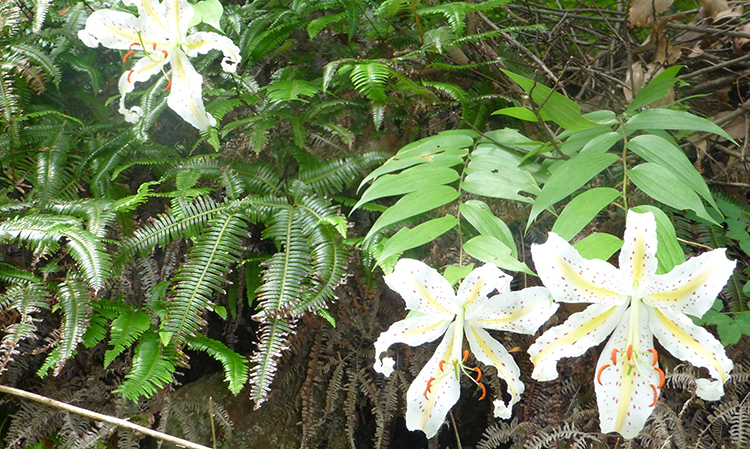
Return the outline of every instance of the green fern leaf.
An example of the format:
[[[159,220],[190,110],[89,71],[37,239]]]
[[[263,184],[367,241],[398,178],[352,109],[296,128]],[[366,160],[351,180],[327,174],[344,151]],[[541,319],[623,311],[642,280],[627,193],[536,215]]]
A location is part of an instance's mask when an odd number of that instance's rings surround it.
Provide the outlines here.
[[[24,57],[28,58],[33,61],[42,68],[55,85],[58,86],[61,78],[61,73],[59,68],[54,63],[50,56],[44,53],[42,48],[38,46],[19,43],[9,44],[9,48],[17,52]]]
[[[251,391],[250,396],[255,402],[256,410],[265,401],[267,393],[270,391],[270,386],[277,370],[276,361],[286,347],[287,336],[293,331],[293,326],[286,321],[278,317],[271,319],[263,328],[257,350],[252,357],[251,362],[252,367],[250,373]]]
[[[143,396],[148,397],[154,394],[164,385],[172,382],[175,369],[173,358],[165,355],[161,349],[158,334],[150,331],[142,336],[139,344],[135,350],[132,369],[125,377],[125,381],[114,391],[122,394],[124,399],[137,402],[139,397]]]
[[[177,284],[174,298],[166,302],[167,314],[162,330],[184,338],[195,336],[202,325],[202,314],[211,304],[211,297],[216,291],[221,291],[226,282],[225,277],[231,265],[236,262],[242,250],[241,240],[247,233],[244,222],[236,210],[221,213],[211,221],[207,229],[201,233],[190,253],[188,262],[179,270],[175,277]]]
[[[192,349],[206,352],[212,357],[222,363],[225,374],[225,381],[229,382],[229,389],[235,396],[241,391],[248,379],[248,371],[247,362],[244,357],[229,349],[229,348],[221,342],[200,335],[188,339],[188,344]]]
[[[65,363],[73,354],[77,346],[88,327],[88,324],[91,313],[90,298],[89,292],[85,284],[75,279],[66,279],[59,288],[58,295],[63,313],[62,333],[63,337],[57,348],[55,367],[53,375],[57,376],[62,369]]]
[[[133,344],[151,325],[151,317],[145,312],[132,308],[127,308],[130,310],[125,310],[116,318],[112,321],[110,331],[111,336],[110,343],[113,348],[106,351],[104,361],[104,368],[108,367],[114,359]]]
[[[346,12],[342,12],[334,15],[327,15],[314,19],[307,24],[307,29],[310,39],[313,40],[317,35],[321,31],[325,28],[332,24],[337,23],[347,18],[349,14]]]
[[[349,187],[365,172],[385,162],[390,155],[384,152],[371,152],[351,158],[335,159],[310,166],[302,166],[298,175],[298,179],[307,185],[313,188],[314,191],[322,195],[330,195],[340,192]]]
[[[351,73],[351,79],[356,89],[370,100],[377,103],[382,103],[386,102],[385,85],[391,74],[391,69],[384,64],[376,62],[371,63],[357,64],[353,66]]]
[[[440,92],[446,95],[450,98],[455,101],[461,102],[465,99],[467,95],[465,91],[455,84],[439,82],[427,81],[423,81],[422,84],[427,87],[431,88]]]
[[[8,306],[16,311],[19,316],[17,322],[3,329],[5,334],[0,345],[0,372],[4,371],[11,360],[18,351],[17,346],[23,340],[34,337],[37,329],[36,320],[32,315],[47,307],[46,298],[47,292],[41,284],[31,283],[26,285],[16,285],[9,288],[0,298],[0,306],[4,307]]]
[[[308,102],[300,96],[305,96],[309,97],[314,95],[320,90],[310,83],[303,80],[282,80],[280,81],[275,81],[265,88],[270,102],[273,103],[287,102],[293,100],[299,100],[304,102]]]
[[[42,279],[25,270],[22,270],[4,262],[0,262],[0,281],[9,284],[18,284],[41,283]]]
[[[33,34],[38,34],[43,24],[46,17],[49,6],[52,0],[37,0],[35,9],[35,13],[33,29]]]
[[[320,226],[309,236],[313,247],[311,254],[313,271],[311,275],[310,286],[303,292],[302,301],[292,310],[293,314],[309,311],[315,311],[325,307],[326,303],[335,299],[335,289],[346,276],[346,263],[348,252],[340,240],[339,234],[333,228]]]

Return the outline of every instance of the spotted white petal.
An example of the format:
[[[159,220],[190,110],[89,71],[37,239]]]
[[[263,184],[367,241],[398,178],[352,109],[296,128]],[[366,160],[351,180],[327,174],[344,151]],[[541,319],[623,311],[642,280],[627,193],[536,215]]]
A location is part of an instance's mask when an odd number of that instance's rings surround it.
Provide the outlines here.
[[[188,26],[194,15],[194,10],[191,4],[186,1],[188,0],[163,0],[164,13],[170,35],[177,37],[183,42],[188,30]],[[151,0],[141,0],[145,3]]]
[[[203,54],[214,49],[222,51],[224,57],[222,61],[222,67],[224,71],[234,73],[241,59],[239,48],[228,38],[212,32],[198,32],[188,36],[185,40],[187,54],[192,57],[198,54]]]
[[[542,287],[531,287],[520,291],[502,293],[493,296],[480,307],[467,310],[466,315],[467,322],[474,326],[489,329],[508,331],[525,334],[532,334],[554,314],[559,305],[553,302],[547,289]]]
[[[142,114],[142,110],[139,106],[126,107],[126,94],[133,91],[135,83],[149,80],[155,74],[161,72],[162,68],[166,62],[160,53],[157,57],[152,58],[146,57],[139,59],[132,69],[123,73],[119,81],[118,85],[121,96],[119,112],[124,115],[126,121],[133,123],[137,122]]]
[[[454,322],[449,327],[445,335],[434,354],[420,372],[407,391],[406,425],[409,430],[422,430],[430,438],[436,434],[443,423],[448,412],[457,401],[460,395],[460,384],[457,376],[450,361],[456,326]],[[445,361],[441,372],[440,361]]]
[[[413,310],[446,319],[451,319],[458,313],[459,307],[456,303],[455,294],[447,280],[434,269],[419,261],[411,259],[401,259],[396,265],[393,273],[384,277],[385,282],[393,290],[399,293],[405,302],[407,309]]]
[[[538,274],[556,301],[576,303],[581,302],[603,304],[611,306],[621,305],[628,300],[624,296],[632,293],[632,287],[623,277],[619,270],[606,262],[599,260],[588,260],[583,258],[578,251],[555,233],[550,232],[547,242],[541,245],[532,245],[531,252]]]
[[[528,352],[535,366],[531,377],[541,381],[552,380],[558,377],[556,366],[558,361],[564,357],[575,357],[584,353],[587,349],[600,343],[609,335],[618,323],[628,306],[609,306],[602,304],[592,304],[583,311],[573,314],[561,325],[551,328],[541,335],[529,349]]]
[[[653,213],[640,214],[628,210],[625,232],[623,238],[623,246],[620,252],[619,265],[622,276],[636,282],[641,282],[645,275],[655,273],[659,262],[655,258],[657,247],[656,222]]]
[[[171,27],[169,23],[169,18],[166,9],[166,2],[163,3],[157,0],[130,0],[125,4],[134,5],[138,8],[139,14],[139,18],[145,26],[149,28],[154,35],[160,35],[165,41],[169,37]]]
[[[639,323],[638,335],[637,350],[632,352],[632,366],[627,362],[628,330],[631,317],[630,308],[626,311],[600,356],[597,365],[595,387],[600,419],[600,426],[603,433],[616,431],[628,439],[637,436],[652,412],[659,392],[658,387],[661,381],[661,376],[653,366],[654,354],[644,351],[653,347],[653,336],[648,324],[646,306],[639,305]],[[614,350],[618,351],[616,355],[618,363],[612,364],[612,355]]]
[[[722,248],[714,250],[692,258],[675,268],[667,274],[647,276],[642,289],[645,304],[662,309],[670,309],[698,317],[702,316],[713,304],[716,298],[735,268],[736,261],[731,261],[725,256],[726,250]]]
[[[480,327],[465,325],[465,332],[472,352],[479,361],[489,366],[494,366],[497,370],[498,376],[506,382],[510,396],[510,399],[507,404],[500,400],[494,401],[494,416],[498,418],[507,419],[511,417],[513,405],[520,400],[520,396],[524,390],[524,385],[520,379],[520,371],[514,360],[507,351],[502,344],[497,341],[486,331]]]
[[[168,106],[184,119],[203,132],[216,124],[216,120],[210,115],[206,113],[202,98],[202,76],[196,72],[186,55],[180,50],[176,50],[170,55],[172,80],[171,91],[167,100]]]
[[[149,30],[144,29],[144,24],[140,19],[133,15],[125,12],[109,10],[98,10],[91,14],[91,16],[87,19],[85,28],[79,31],[78,35],[82,42],[89,47],[95,48],[100,44],[108,48],[125,50],[129,49],[132,44],[140,41],[141,37],[147,39],[150,34]]]
[[[457,299],[460,304],[468,308],[473,307],[478,307],[488,300],[491,294],[503,293],[509,291],[512,278],[498,268],[493,264],[489,263],[473,270],[462,282],[458,290]]]
[[[696,325],[685,315],[677,311],[666,309],[649,308],[649,324],[654,335],[662,345],[666,349],[675,357],[689,362],[697,367],[705,367],[712,378],[712,381],[704,380],[698,384],[697,394],[704,399],[713,400],[719,399],[724,394],[723,385],[733,367],[733,363],[726,355],[723,345],[705,329]]]
[[[442,335],[452,321],[428,315],[417,317],[404,319],[391,325],[389,329],[382,333],[378,338],[374,345],[375,349],[375,361],[374,370],[388,376],[392,373],[393,362],[392,359],[386,357],[381,361],[380,357],[392,344],[399,343],[405,343],[415,347],[436,339]]]

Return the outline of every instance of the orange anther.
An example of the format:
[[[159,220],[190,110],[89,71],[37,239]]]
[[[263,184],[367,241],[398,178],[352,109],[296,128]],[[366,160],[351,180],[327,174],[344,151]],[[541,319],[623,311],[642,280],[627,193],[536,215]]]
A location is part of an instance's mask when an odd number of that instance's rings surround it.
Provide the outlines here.
[[[155,52],[157,45],[156,43],[152,43],[152,47]]]
[[[444,370],[443,366],[446,361],[447,360],[441,360],[439,363],[439,368],[442,373]]]
[[[435,377],[431,377],[428,381],[427,386],[425,390],[424,395],[425,399],[429,400],[428,396],[427,395],[428,392],[432,392],[430,390],[432,382],[435,380]]]
[[[627,352],[627,359],[630,361],[632,357],[632,352],[633,350],[632,345],[628,345]]]
[[[647,350],[653,354],[653,357],[652,366],[656,366],[656,365],[658,361],[658,352],[653,348]]]
[[[657,388],[661,388],[664,386],[665,382],[665,374],[663,370],[659,368],[655,368],[658,372],[660,376],[660,382]]]
[[[618,350],[613,348],[611,356],[612,364],[612,365],[616,365],[617,363],[616,357],[617,359],[617,354]]]
[[[130,51],[126,53],[123,58],[123,64],[127,62],[127,60],[130,56],[135,54],[135,52],[134,51]]]
[[[130,78],[132,74],[134,71],[135,70],[130,70],[128,73],[127,78],[126,78],[128,83],[132,82],[131,81]]]
[[[477,367],[475,367],[471,369],[475,371],[476,371],[478,376],[477,377],[476,382],[479,383],[479,382],[482,377],[482,373],[480,369]]]
[[[130,43],[129,50],[132,50],[134,46],[138,46],[142,45],[138,42],[135,42],[131,44]]]
[[[603,371],[610,366],[612,365],[608,364],[604,364],[599,370],[597,374],[597,380],[600,385],[603,385],[601,381],[600,377]]]
[[[519,346],[517,346],[513,348],[508,350],[509,353],[520,352],[522,351],[522,348]]]
[[[168,83],[165,89],[163,90],[167,91],[170,90],[172,82],[172,81],[171,77],[168,77],[167,75]]]
[[[657,387],[652,384],[649,385],[652,387],[654,395],[654,399],[652,403],[648,406],[650,407],[653,407],[656,403],[658,399],[658,392]]]
[[[162,50],[162,52],[164,56],[165,60],[168,56],[168,52],[166,50]]]
[[[465,362],[467,361],[469,356],[469,352],[468,350],[464,350],[463,353],[463,361]]]
[[[478,400],[480,401],[484,399],[486,395],[486,389],[484,385],[480,383],[478,383],[479,386],[482,390],[482,394]]]

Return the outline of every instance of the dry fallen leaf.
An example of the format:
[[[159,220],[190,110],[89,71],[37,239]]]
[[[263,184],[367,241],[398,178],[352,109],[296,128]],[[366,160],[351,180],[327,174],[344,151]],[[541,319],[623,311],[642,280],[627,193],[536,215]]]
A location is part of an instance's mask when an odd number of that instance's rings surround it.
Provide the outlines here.
[[[703,9],[706,16],[710,16],[715,19],[720,13],[729,9],[728,4],[726,0],[700,0],[701,6]]]
[[[649,24],[657,15],[666,11],[673,2],[673,0],[633,0],[630,7],[629,19],[630,27],[643,27]]]

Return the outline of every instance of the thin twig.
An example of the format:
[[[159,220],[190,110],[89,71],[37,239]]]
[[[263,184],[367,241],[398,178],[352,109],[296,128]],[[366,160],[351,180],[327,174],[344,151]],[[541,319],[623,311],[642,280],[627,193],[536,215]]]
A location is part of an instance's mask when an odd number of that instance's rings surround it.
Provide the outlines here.
[[[110,423],[122,427],[137,431],[143,434],[165,441],[171,442],[180,446],[193,449],[211,449],[211,448],[160,432],[154,430],[131,422],[124,419],[114,417],[96,412],[59,401],[43,396],[23,390],[3,385],[0,385],[0,391],[9,394],[32,400],[48,406],[61,409],[81,415],[95,420]]]

